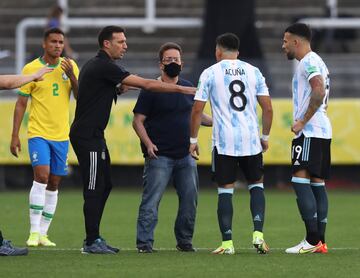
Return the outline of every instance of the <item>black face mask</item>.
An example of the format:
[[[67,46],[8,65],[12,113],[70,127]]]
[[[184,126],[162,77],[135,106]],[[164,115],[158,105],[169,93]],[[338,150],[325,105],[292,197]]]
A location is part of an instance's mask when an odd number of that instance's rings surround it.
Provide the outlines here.
[[[164,71],[169,77],[173,78],[178,76],[181,71],[181,65],[178,64],[174,62],[171,63],[166,65],[164,65]]]

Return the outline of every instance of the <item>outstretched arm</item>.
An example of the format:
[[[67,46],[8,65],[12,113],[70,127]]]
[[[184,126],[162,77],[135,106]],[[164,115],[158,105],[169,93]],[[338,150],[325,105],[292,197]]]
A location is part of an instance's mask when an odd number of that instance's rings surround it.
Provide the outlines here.
[[[32,81],[38,81],[42,80],[43,75],[49,72],[53,71],[53,69],[48,67],[47,65],[46,65],[33,74],[27,75],[0,75],[0,89],[12,89],[20,87],[23,85]]]
[[[128,86],[133,87],[135,87],[143,89],[147,91],[158,92],[163,92],[167,93],[171,92],[178,93],[190,94],[194,95],[197,88],[193,87],[182,86],[178,85],[169,83],[156,80],[149,79],[145,79],[141,77],[134,75],[130,75],[123,79],[121,83]]]
[[[202,113],[201,118],[201,124],[202,126],[206,126],[208,127],[212,126],[212,117],[209,115],[205,113]]]

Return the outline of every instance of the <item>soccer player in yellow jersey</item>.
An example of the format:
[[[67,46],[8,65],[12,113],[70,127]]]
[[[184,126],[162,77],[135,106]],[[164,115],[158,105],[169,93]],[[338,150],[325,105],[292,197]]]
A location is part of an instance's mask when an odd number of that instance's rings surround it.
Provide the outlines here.
[[[28,144],[29,154],[34,174],[34,179],[29,197],[30,207],[30,236],[26,243],[30,246],[57,246],[48,239],[47,232],[56,208],[58,196],[58,187],[62,176],[67,175],[67,159],[69,140],[69,105],[71,89],[76,99],[78,90],[78,83],[77,79],[79,70],[75,62],[67,58],[60,57],[64,48],[64,32],[57,28],[45,30],[42,46],[44,50],[43,56],[27,64],[23,69],[23,75],[35,72],[45,64],[54,69],[43,81],[28,83],[20,88],[18,99],[15,106],[11,144],[10,149],[12,154],[17,157],[18,151],[22,151],[19,136],[19,130],[27,105],[29,97],[31,98],[28,126]]]

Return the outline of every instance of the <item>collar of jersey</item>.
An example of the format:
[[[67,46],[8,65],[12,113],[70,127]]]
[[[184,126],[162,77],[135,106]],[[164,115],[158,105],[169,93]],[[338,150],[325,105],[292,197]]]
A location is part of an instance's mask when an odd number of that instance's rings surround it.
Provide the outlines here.
[[[108,58],[106,59],[112,60],[110,56],[109,56],[107,52],[102,49],[101,48],[98,52],[97,56],[103,58]]]
[[[56,68],[60,63],[60,59],[61,61],[60,57],[59,60],[57,64],[55,65],[48,65],[48,67],[52,68]],[[46,62],[41,58],[43,57],[39,57],[39,60],[41,64],[46,65]]]

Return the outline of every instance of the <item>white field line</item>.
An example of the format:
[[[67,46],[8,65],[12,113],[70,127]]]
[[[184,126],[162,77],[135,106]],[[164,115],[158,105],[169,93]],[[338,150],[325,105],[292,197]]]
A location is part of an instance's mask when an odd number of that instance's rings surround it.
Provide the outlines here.
[[[41,248],[34,248],[30,247],[28,251],[81,251],[81,248],[45,248],[47,247]],[[351,251],[349,250],[355,251],[359,251],[360,247],[332,247],[334,248],[329,248],[330,251]],[[175,248],[165,248],[159,247],[161,248],[154,248],[155,250],[162,251],[177,251],[177,249]],[[195,248],[199,251],[210,251],[216,249],[214,248],[201,247],[199,248]],[[137,249],[135,248],[121,248],[120,246],[120,251],[137,251]],[[282,250],[284,250],[288,247],[280,248],[275,247],[275,248],[271,247],[270,250],[278,250],[276,251]],[[254,250],[254,248],[234,248],[237,250]]]

